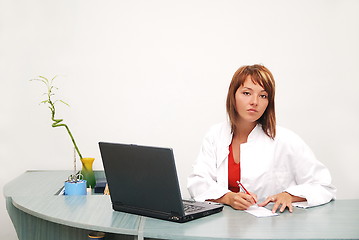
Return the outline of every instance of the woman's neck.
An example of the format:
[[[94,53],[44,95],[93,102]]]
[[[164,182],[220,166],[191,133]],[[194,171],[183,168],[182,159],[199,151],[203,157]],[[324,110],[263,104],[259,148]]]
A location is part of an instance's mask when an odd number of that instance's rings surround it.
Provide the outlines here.
[[[238,141],[241,143],[243,143],[247,142],[248,137],[251,132],[255,127],[257,124],[256,122],[250,123],[246,122],[246,123],[241,122],[243,123],[237,123],[236,126],[236,130],[233,137]]]

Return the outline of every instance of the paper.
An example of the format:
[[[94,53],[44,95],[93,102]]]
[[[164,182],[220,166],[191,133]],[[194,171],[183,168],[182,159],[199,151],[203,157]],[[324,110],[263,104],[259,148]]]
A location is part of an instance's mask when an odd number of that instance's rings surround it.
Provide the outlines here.
[[[267,209],[268,208],[260,207],[257,205],[253,205],[248,209],[244,211],[248,213],[249,213],[257,217],[265,217],[278,216],[278,214],[276,213],[272,213],[272,211]]]

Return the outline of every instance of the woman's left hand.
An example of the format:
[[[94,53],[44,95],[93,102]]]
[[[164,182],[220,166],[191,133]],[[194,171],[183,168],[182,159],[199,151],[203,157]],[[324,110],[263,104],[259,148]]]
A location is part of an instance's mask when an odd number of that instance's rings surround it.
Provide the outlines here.
[[[295,202],[305,201],[307,199],[295,196],[294,196],[286,192],[283,192],[278,194],[265,198],[267,199],[263,202],[258,204],[258,206],[262,207],[267,205],[268,203],[273,202],[275,203],[272,209],[272,212],[275,213],[280,206],[280,212],[283,212],[287,207],[289,210],[289,212],[293,212],[293,208],[292,203]]]

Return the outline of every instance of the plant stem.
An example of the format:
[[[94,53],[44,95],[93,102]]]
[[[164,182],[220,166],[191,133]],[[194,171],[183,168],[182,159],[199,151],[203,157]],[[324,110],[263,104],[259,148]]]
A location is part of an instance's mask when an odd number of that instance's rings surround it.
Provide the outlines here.
[[[51,96],[49,93],[48,98],[48,102],[50,105],[50,107],[49,107],[52,113],[52,120],[54,123],[53,122],[52,127],[65,127],[69,135],[78,154],[80,158],[81,160],[82,158],[82,156],[71,132],[68,126],[65,124],[64,123],[60,124],[58,124],[64,120],[62,119],[55,119],[55,108],[54,104],[51,100],[50,97]]]
[[[69,128],[66,124],[57,124],[57,123],[62,121],[62,119],[57,120],[55,119],[52,120],[57,122],[55,123],[54,124],[53,122],[52,127],[61,127],[61,126],[65,127],[72,141],[78,155],[79,155],[80,159],[82,159],[82,156],[79,150],[72,134]]]

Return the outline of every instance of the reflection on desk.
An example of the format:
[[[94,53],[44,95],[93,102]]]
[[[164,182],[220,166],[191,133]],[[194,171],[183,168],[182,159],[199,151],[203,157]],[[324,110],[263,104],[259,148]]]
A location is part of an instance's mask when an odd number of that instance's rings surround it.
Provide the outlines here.
[[[99,195],[75,196],[59,196],[54,194],[62,187],[64,179],[68,176],[70,171],[28,171],[7,184],[4,188],[8,211],[20,240],[27,239],[50,239],[87,239],[87,234],[92,231],[101,231],[106,233],[106,239],[141,239],[146,238],[169,239],[298,239],[359,239],[359,200],[337,200],[322,206],[306,209],[295,208],[293,213],[285,212],[276,217],[258,218],[242,211],[236,211],[229,207],[224,207],[223,212],[183,224],[174,223],[125,213],[113,211],[109,196]],[[95,173],[99,178],[104,176],[103,171],[99,171]]]

